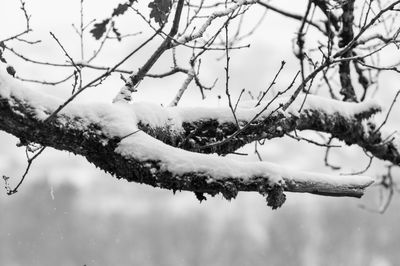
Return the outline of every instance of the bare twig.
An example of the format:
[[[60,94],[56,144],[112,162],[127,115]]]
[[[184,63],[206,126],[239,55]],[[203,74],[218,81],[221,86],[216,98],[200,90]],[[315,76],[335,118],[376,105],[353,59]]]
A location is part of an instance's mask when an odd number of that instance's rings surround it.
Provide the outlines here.
[[[22,177],[18,184],[16,185],[14,189],[11,189],[8,183],[8,181],[9,177],[3,175],[3,178],[6,184],[5,188],[6,186],[7,195],[12,195],[18,192],[19,187],[21,186],[25,179],[27,175],[34,160],[44,151],[46,147],[44,146],[38,149],[38,151],[34,155],[33,157],[29,157],[28,152],[28,145],[26,148],[27,158],[27,160],[28,164]]]

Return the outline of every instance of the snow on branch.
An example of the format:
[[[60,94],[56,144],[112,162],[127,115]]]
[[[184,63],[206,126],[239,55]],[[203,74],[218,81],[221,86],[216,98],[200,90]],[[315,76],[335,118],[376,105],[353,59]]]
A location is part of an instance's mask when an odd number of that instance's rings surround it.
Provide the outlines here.
[[[181,36],[180,37],[177,41],[177,43],[187,43],[191,41],[195,40],[203,36],[203,35],[210,26],[215,19],[218,18],[229,15],[229,14],[233,13],[245,5],[250,5],[254,4],[258,2],[258,0],[240,0],[236,2],[231,6],[223,10],[217,11],[207,16],[207,19],[202,26],[198,28],[195,32]]]
[[[234,123],[228,109],[180,108],[158,109],[148,104],[79,104],[72,102],[49,122],[45,119],[62,103],[59,99],[41,94],[28,89],[6,77],[0,76],[0,129],[20,138],[22,143],[32,142],[81,155],[96,166],[120,178],[172,190],[185,190],[195,192],[199,199],[204,199],[203,193],[214,195],[221,192],[226,199],[235,198],[239,191],[256,191],[266,196],[269,205],[275,208],[280,207],[285,200],[284,191],[305,192],[324,195],[361,197],[365,188],[374,182],[371,178],[363,176],[336,176],[291,170],[269,162],[241,162],[211,154],[197,153],[178,148],[184,142],[165,143],[149,135],[158,130],[165,132],[182,132],[187,124],[194,125],[208,119],[220,123],[213,129],[220,130],[219,124]],[[345,119],[355,119],[368,116],[380,108],[374,103],[365,103],[361,104],[347,103],[328,104],[328,100],[310,97],[307,105],[299,114],[295,105],[279,115],[278,119],[300,119],[308,112],[322,113],[323,117],[345,117]],[[255,108],[243,108],[237,110],[238,120],[248,121],[261,110]],[[273,113],[267,110],[256,122],[261,124]],[[251,134],[263,135],[262,130]],[[258,129],[263,130],[264,125]]]
[[[381,110],[380,105],[373,101],[368,101],[360,103],[343,102],[310,95],[303,106],[302,97],[297,98],[285,112],[279,106],[288,100],[283,97],[274,102],[264,111],[267,102],[255,107],[256,102],[247,102],[241,108],[237,108],[236,115],[240,125],[248,127],[235,136],[237,129],[236,122],[229,108],[210,108],[192,107],[188,108],[176,107],[168,108],[146,103],[136,103],[131,107],[136,115],[139,128],[156,138],[171,145],[197,152],[225,154],[230,153],[255,140],[276,138],[294,130],[311,129],[328,133],[335,132],[347,125],[359,124],[362,119],[368,118],[375,113]],[[257,119],[253,118],[258,115]]]

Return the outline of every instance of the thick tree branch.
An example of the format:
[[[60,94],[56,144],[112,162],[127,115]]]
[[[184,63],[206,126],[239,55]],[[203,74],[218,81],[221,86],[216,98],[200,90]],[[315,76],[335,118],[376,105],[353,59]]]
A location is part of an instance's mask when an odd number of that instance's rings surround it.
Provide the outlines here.
[[[82,155],[90,162],[119,178],[168,189],[193,191],[199,195],[206,193],[213,195],[221,193],[228,199],[234,198],[239,191],[256,191],[267,196],[268,203],[274,208],[278,207],[285,201],[283,191],[304,192],[334,196],[362,196],[364,189],[372,183],[372,178],[360,176],[335,176],[290,170],[268,162],[245,163],[214,155],[194,153],[173,147],[162,142],[137,129],[138,121],[145,122],[145,114],[148,110],[143,106],[131,106],[127,104],[93,104],[83,105],[72,103],[54,117],[52,121],[46,123],[46,117],[56,109],[60,100],[31,91],[0,76],[0,129],[20,138],[22,143],[32,142]],[[207,116],[228,113],[230,109],[200,111]],[[243,110],[239,113],[242,117],[251,116],[256,110]],[[177,132],[181,125],[163,125],[170,130]],[[146,117],[155,123],[162,123],[161,119],[151,117],[151,113]],[[364,114],[368,108],[361,106],[355,113]],[[183,121],[189,121],[188,117],[181,117]],[[220,116],[220,121],[229,119]],[[152,105],[147,109],[154,109]],[[179,112],[177,107],[174,112]]]
[[[174,36],[177,34],[183,8],[184,4],[184,0],[179,0],[176,8],[174,20],[170,31],[168,35],[161,44],[142,67],[138,71],[138,72],[130,76],[128,80],[125,85],[114,99],[114,102],[125,101],[129,102],[131,99],[131,93],[135,91],[135,89],[138,84],[146,75],[152,67],[159,59],[166,50],[170,49]]]
[[[339,35],[340,39],[339,43],[339,47],[342,48],[344,47],[352,41],[354,37],[353,27],[354,15],[354,4],[355,0],[349,0],[342,5],[343,13],[341,17],[342,23],[342,27],[341,31]],[[354,88],[352,84],[350,65],[350,61],[344,61],[339,64],[339,73],[342,90],[341,88],[340,93],[344,96],[343,101],[357,101],[357,99]],[[342,58],[352,57],[352,51],[351,49],[342,55]]]
[[[211,109],[207,111],[191,108],[181,108],[178,112],[172,108],[165,108],[154,106],[141,115],[138,111],[139,127],[144,131],[168,144],[189,150],[207,153],[214,153],[225,154],[233,152],[244,145],[256,140],[265,139],[270,139],[283,136],[287,133],[296,130],[312,130],[327,133],[345,142],[349,145],[357,145],[369,152],[380,159],[389,161],[396,165],[400,165],[400,136],[396,134],[386,133],[382,130],[376,131],[375,123],[363,121],[380,110],[380,106],[373,102],[351,103],[325,99],[310,95],[300,114],[296,112],[300,99],[295,102],[287,112],[278,111],[271,115],[267,112],[248,127],[246,131],[220,146],[205,149],[201,147],[226,139],[237,130],[234,119],[229,114],[229,110]],[[258,113],[259,109],[243,109],[237,108],[239,123],[245,123]],[[183,125],[172,131],[168,125]],[[146,119],[147,114],[153,118],[152,122]]]
[[[270,139],[283,136],[287,133],[297,129],[311,129],[330,133],[331,130],[335,130],[346,125],[359,124],[362,119],[368,118],[373,114],[380,111],[380,107],[372,101],[357,104],[337,101],[310,95],[300,114],[298,111],[304,97],[298,97],[286,111],[279,110],[272,112],[288,99],[282,98],[271,106],[255,120],[249,124],[245,130],[228,141],[225,140],[237,131],[236,123],[229,109],[213,108],[165,108],[155,105],[144,110],[140,105],[134,106],[139,122],[138,126],[144,131],[168,144],[188,150],[209,153],[227,154],[233,152],[244,145],[256,140],[265,139]],[[237,108],[237,119],[242,126],[250,121],[264,109],[266,102],[255,108]],[[324,128],[314,126],[323,124]],[[217,142],[221,145],[209,145]],[[153,117],[152,121],[146,118]],[[255,102],[250,106],[255,106]]]

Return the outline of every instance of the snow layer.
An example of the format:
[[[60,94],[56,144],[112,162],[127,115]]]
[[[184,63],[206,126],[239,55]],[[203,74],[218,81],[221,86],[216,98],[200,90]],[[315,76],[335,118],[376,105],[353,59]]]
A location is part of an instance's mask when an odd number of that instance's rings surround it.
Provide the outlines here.
[[[57,118],[59,122],[66,122],[72,118],[79,117],[80,123],[75,123],[76,127],[82,126],[82,129],[91,124],[95,124],[100,125],[104,134],[110,137],[123,137],[137,129],[136,125],[137,121],[135,116],[131,109],[128,105],[102,103],[82,104],[72,102],[68,105],[60,112],[61,118]],[[25,88],[22,84],[0,73],[0,98],[14,99],[8,102],[11,104],[22,104],[28,107],[35,117],[40,120],[44,120],[64,102],[55,97]]]
[[[217,120],[221,123],[229,122],[234,123],[235,121],[231,110],[228,108],[188,107],[163,107],[159,105],[146,103],[134,103],[132,106],[133,111],[136,115],[138,120],[153,127],[162,127],[168,125],[179,130],[183,122],[190,122],[211,119]],[[317,96],[309,95],[302,110],[315,110],[324,112],[327,116],[337,113],[346,118],[354,118],[355,115],[372,109],[379,110],[381,108],[377,101],[371,100],[359,103],[358,104],[338,101]],[[236,115],[238,120],[249,121],[262,111],[267,103],[262,104],[255,108],[257,101],[247,101],[236,109]],[[299,115],[299,110],[303,100],[304,95],[300,95],[284,113],[292,115]],[[281,104],[286,102],[289,98],[282,97],[268,107],[262,114],[260,118],[267,116]]]
[[[201,154],[190,152],[169,146],[143,132],[138,132],[123,139],[115,151],[124,156],[143,162],[148,160],[159,161],[162,167],[176,175],[181,175],[187,173],[201,173],[206,174],[213,178],[240,178],[244,180],[248,180],[254,177],[264,177],[269,182],[275,183],[283,180],[300,181],[306,181],[312,183],[328,183],[333,185],[366,184],[371,182],[370,177],[358,176],[333,176],[316,173],[293,171],[268,162],[242,162],[211,154]],[[80,123],[76,124],[84,130],[87,125],[92,124],[100,125],[102,133],[114,137],[122,137],[137,131],[137,120],[146,121],[152,125],[161,126],[168,124],[179,128],[182,121],[192,121],[204,119],[217,119],[221,122],[234,121],[229,108],[165,108],[152,104],[78,104],[73,102],[60,112],[63,118],[56,118],[62,122],[64,118],[66,122],[71,118],[79,118]],[[9,100],[10,104],[23,103],[35,114],[37,118],[43,120],[62,103],[59,99],[27,89],[22,85],[7,77],[2,76],[0,71],[0,97]],[[321,109],[328,113],[339,112],[347,116],[352,116],[357,113],[375,107],[376,103],[351,104],[332,101],[310,96],[308,102],[307,108]],[[241,108],[237,110],[237,117],[242,120],[251,120],[263,107],[253,109]],[[297,112],[295,103],[288,112]]]
[[[135,103],[131,104],[121,103],[111,104],[103,103],[79,104],[73,102],[59,113],[69,117],[81,116],[83,124],[88,123],[97,123],[104,126],[110,136],[124,136],[136,130],[137,120],[154,127],[163,127],[167,126],[173,130],[180,130],[183,122],[191,122],[209,119],[213,119],[217,120],[221,123],[230,122],[234,123],[235,121],[230,108],[186,107],[165,107],[152,103]],[[37,118],[44,120],[63,102],[58,98],[25,88],[20,82],[16,81],[7,75],[0,72],[0,96],[3,98],[11,98],[18,99],[20,102],[32,107],[31,110]],[[308,109],[321,111],[328,115],[339,113],[341,116],[351,118],[355,115],[367,110],[376,109],[380,109],[380,105],[374,101],[366,101],[359,104],[337,101],[317,96],[309,95],[303,109],[304,111]],[[247,101],[244,105],[237,108],[236,115],[238,120],[249,121],[262,111],[266,103],[254,108],[248,107],[255,106],[256,102]],[[303,97],[300,95],[287,110],[285,114],[298,115],[298,111],[302,103]],[[288,98],[280,98],[262,113],[261,117],[267,116],[282,103],[286,102]]]
[[[260,177],[265,178],[269,183],[288,182],[318,184],[325,183],[334,186],[339,186],[345,184],[348,186],[364,184],[369,184],[372,180],[370,177],[362,176],[329,175],[288,169],[269,162],[244,162],[219,156],[215,154],[202,154],[190,152],[169,146],[143,132],[137,132],[137,133],[121,141],[121,142],[115,151],[124,156],[146,161],[146,160],[159,161],[162,170],[168,171],[179,176],[188,173],[199,173],[206,174],[215,179],[234,178],[239,178],[245,181],[255,177]]]

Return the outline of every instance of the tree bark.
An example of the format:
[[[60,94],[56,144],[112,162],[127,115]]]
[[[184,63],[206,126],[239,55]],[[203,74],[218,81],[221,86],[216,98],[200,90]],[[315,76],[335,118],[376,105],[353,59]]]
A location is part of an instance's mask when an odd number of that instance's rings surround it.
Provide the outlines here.
[[[372,178],[360,176],[331,176],[306,172],[293,171],[268,163],[245,163],[232,161],[226,158],[190,152],[195,151],[203,153],[217,152],[222,153],[232,152],[245,144],[257,139],[278,137],[295,129],[310,129],[327,132],[352,144],[357,144],[374,152],[381,158],[398,162],[398,150],[387,153],[386,149],[391,149],[389,145],[377,147],[368,136],[360,137],[363,133],[359,122],[380,110],[375,104],[353,104],[361,108],[353,114],[345,117],[333,111],[325,113],[317,107],[305,106],[301,113],[289,112],[278,112],[261,116],[246,131],[216,149],[202,149],[201,147],[219,139],[223,140],[235,130],[234,121],[219,122],[218,116],[192,121],[181,119],[181,124],[175,126],[183,130],[173,130],[169,127],[156,127],[145,120],[146,115],[135,111],[135,107],[128,104],[91,104],[81,105],[73,102],[50,122],[43,122],[57,108],[60,101],[25,88],[20,84],[14,84],[0,75],[0,129],[17,137],[24,143],[32,142],[81,155],[96,166],[118,178],[176,191],[181,190],[193,191],[199,199],[204,199],[203,193],[214,195],[220,192],[227,199],[235,198],[239,191],[256,191],[267,197],[268,204],[274,208],[280,207],[286,199],[282,191],[303,192],[324,195],[361,197],[365,189],[373,182]],[[188,169],[177,172],[165,157],[149,157],[136,155],[136,150],[153,151],[158,148],[160,153],[167,150],[180,156],[174,163],[187,156],[213,163],[237,166],[238,174],[224,170],[218,176],[214,175],[213,169]],[[124,132],[117,132],[115,125],[123,125],[127,127]],[[229,112],[228,107],[212,113],[219,114]],[[168,108],[164,110],[177,114],[180,109]],[[238,117],[250,110],[238,110]],[[171,123],[171,119],[167,118],[159,124]],[[238,173],[244,169],[249,176]],[[248,122],[243,117],[241,123]],[[142,131],[134,133],[138,127]],[[266,171],[253,171],[252,168]],[[178,114],[175,122],[180,121]],[[164,142],[153,139],[158,138]],[[352,135],[348,134],[351,129]]]

